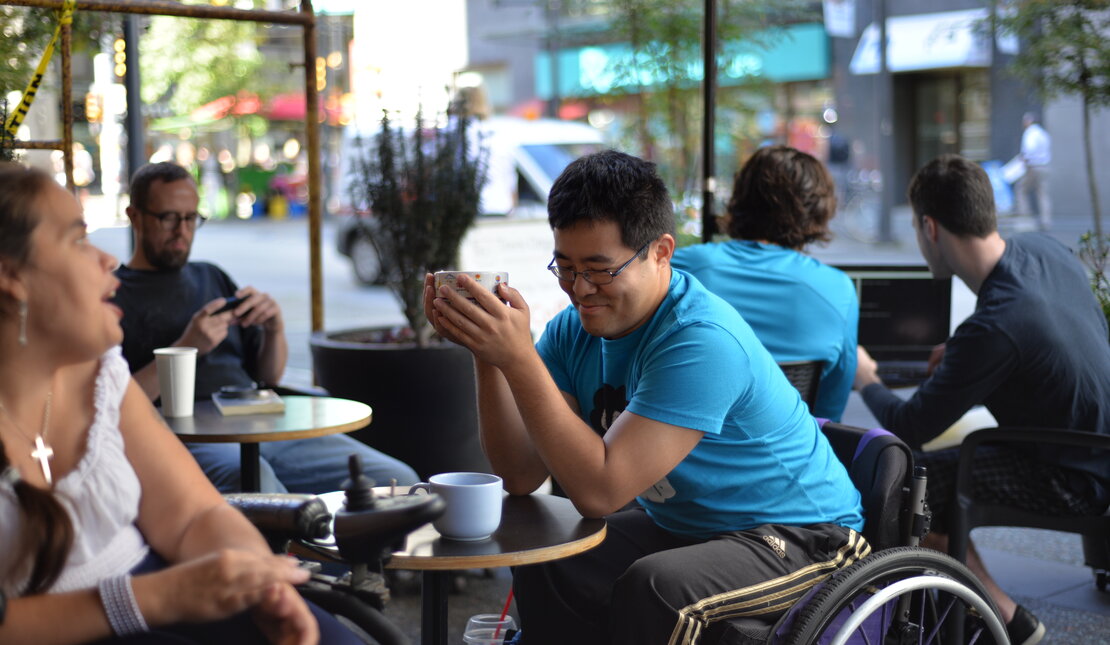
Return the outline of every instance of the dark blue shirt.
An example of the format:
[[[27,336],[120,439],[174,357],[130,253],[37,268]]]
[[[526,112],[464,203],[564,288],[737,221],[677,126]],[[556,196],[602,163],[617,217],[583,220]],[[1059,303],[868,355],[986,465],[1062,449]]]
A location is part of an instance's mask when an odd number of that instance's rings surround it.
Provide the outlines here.
[[[945,355],[936,372],[906,402],[878,384],[864,388],[862,395],[881,424],[915,447],[937,436],[975,404],[984,404],[1000,425],[1070,429],[1110,434],[1110,346],[1107,322],[1093,295],[1085,269],[1069,249],[1048,236],[1025,233],[1008,239],[1001,259],[980,288],[975,311],[948,340]],[[1035,445],[1028,449],[1045,463],[1086,471],[1110,485],[1110,456],[1081,449],[1049,449]]]
[[[215,298],[232,296],[238,288],[230,277],[215,265],[202,262],[192,262],[175,271],[140,271],[122,265],[115,273],[121,284],[113,301],[123,310],[123,353],[133,373],[153,361],[153,349],[168,346],[179,338],[196,312]],[[197,358],[195,398],[205,399],[225,385],[247,386],[253,381],[262,337],[261,326],[244,328],[232,323],[226,339],[206,355]]]

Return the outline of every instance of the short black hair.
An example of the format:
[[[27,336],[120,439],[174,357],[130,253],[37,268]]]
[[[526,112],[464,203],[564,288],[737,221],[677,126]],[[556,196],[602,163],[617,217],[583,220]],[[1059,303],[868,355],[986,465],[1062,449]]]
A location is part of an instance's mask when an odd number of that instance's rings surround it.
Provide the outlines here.
[[[139,168],[131,175],[129,191],[130,195],[130,204],[142,210],[146,208],[151,184],[156,181],[168,183],[184,179],[193,179],[192,175],[184,168],[171,162],[147,163]]]
[[[835,184],[825,166],[813,156],[788,146],[771,146],[758,149],[736,175],[732,195],[727,207],[729,216],[728,231],[731,238],[747,240],[765,240],[783,247],[799,250],[811,242],[830,240],[828,222],[836,212]]]
[[[986,173],[978,164],[956,154],[945,154],[934,159],[917,171],[911,180],[907,193],[914,215],[919,220],[926,215],[932,217],[947,230],[956,236],[984,238],[997,230],[997,220],[993,189]]]
[[[629,248],[638,249],[666,233],[675,234],[674,208],[662,179],[658,175],[655,164],[615,150],[606,150],[581,157],[567,166],[553,184],[548,201],[549,223],[552,229],[565,229],[582,222],[615,222],[619,227],[622,243]]]

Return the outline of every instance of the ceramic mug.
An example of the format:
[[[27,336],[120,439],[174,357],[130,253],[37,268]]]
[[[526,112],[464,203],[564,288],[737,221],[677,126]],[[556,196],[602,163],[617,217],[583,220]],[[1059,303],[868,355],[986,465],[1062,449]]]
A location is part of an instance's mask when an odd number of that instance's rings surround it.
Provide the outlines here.
[[[475,541],[487,538],[500,526],[503,494],[502,479],[496,475],[473,472],[450,472],[431,476],[428,482],[417,483],[410,488],[410,495],[419,490],[437,494],[446,502],[446,511],[432,524],[442,537],[463,541]]]
[[[480,285],[484,287],[500,299],[499,284],[508,284],[508,273],[503,271],[439,271],[434,274],[434,286],[437,294],[440,287],[446,285],[468,299],[474,300],[466,289],[457,285],[457,275],[468,275]]]

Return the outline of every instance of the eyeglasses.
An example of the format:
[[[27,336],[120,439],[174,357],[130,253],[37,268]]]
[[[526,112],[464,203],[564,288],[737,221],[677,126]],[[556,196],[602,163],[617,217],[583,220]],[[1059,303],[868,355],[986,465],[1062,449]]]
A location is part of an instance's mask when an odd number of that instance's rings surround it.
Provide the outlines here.
[[[157,219],[162,229],[168,232],[176,230],[179,225],[184,223],[187,229],[194,230],[200,227],[209,218],[197,212],[182,213],[174,212],[164,212],[156,213],[139,209],[145,214]]]
[[[557,266],[554,257],[546,268],[561,281],[573,283],[579,275],[587,282],[596,286],[602,286],[610,283],[647,249],[651,241],[644,245],[627,261],[615,270],[595,270],[577,271],[573,269]]]

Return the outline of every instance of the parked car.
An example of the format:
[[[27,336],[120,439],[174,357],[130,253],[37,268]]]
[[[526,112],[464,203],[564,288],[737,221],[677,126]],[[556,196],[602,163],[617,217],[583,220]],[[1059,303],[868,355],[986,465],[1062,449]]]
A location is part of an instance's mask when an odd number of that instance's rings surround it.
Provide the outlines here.
[[[601,150],[604,146],[601,131],[582,123],[549,119],[528,120],[514,117],[493,117],[478,124],[480,141],[489,149],[487,182],[482,192],[481,217],[500,217],[518,219],[546,218],[546,198],[555,179],[569,163],[580,156]],[[365,285],[382,284],[385,280],[380,257],[372,239],[375,228],[375,219],[365,204],[350,204],[350,191],[345,188],[340,213],[345,217],[338,228],[336,242],[339,253],[351,260],[356,278]],[[341,170],[346,188],[354,178],[353,163],[367,144],[373,140],[374,133],[360,134],[354,129],[346,133]]]

